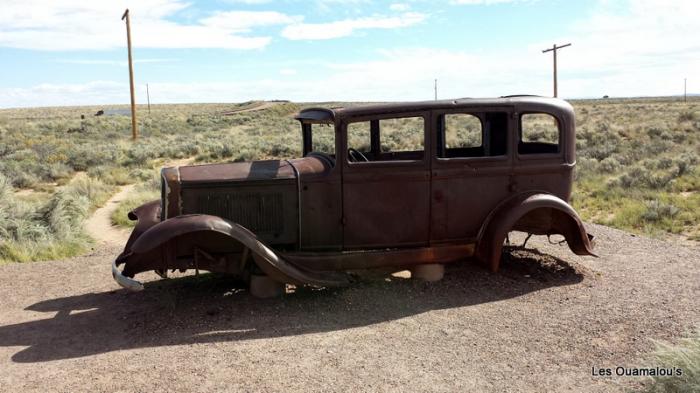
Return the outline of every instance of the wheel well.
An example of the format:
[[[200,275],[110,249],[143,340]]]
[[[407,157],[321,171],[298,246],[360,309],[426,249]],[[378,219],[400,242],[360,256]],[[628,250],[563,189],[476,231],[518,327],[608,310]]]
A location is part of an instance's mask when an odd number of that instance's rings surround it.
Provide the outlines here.
[[[586,232],[580,219],[572,207],[562,200],[552,195],[546,194],[527,195],[522,199],[513,200],[499,208],[488,220],[484,225],[479,237],[476,252],[476,256],[479,261],[495,272],[499,267],[503,243],[508,233],[514,230],[540,235],[560,234],[564,236],[571,250],[577,255],[593,255],[590,237]]]

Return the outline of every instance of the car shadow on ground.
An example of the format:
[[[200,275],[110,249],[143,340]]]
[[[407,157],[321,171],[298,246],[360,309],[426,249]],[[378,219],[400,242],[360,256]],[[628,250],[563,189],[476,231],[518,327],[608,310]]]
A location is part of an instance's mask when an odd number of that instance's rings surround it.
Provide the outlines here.
[[[79,357],[126,349],[279,337],[340,330],[394,320],[434,310],[469,306],[512,298],[547,288],[580,283],[584,277],[582,268],[534,250],[511,248],[505,253],[500,272],[493,274],[469,261],[448,266],[444,280],[434,283],[396,277],[364,279],[349,288],[331,289],[301,288],[278,299],[255,299],[244,290],[236,289],[236,283],[227,278],[210,274],[148,283],[143,292],[131,293],[121,290],[85,294],[42,301],[27,307],[29,311],[52,313],[52,317],[0,327],[0,346],[27,346],[12,356],[13,361],[23,363],[40,362]]]

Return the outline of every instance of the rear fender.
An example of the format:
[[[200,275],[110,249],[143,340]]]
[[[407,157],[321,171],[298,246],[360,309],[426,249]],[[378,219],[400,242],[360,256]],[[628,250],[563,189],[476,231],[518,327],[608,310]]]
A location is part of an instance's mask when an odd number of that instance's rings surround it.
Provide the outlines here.
[[[251,255],[256,264],[262,271],[273,279],[282,283],[305,284],[320,286],[341,286],[349,283],[348,276],[342,273],[322,272],[313,271],[296,265],[286,259],[263,243],[251,232],[243,226],[217,216],[194,214],[174,217],[153,225],[135,239],[123,256],[117,260],[117,264],[125,263],[123,274],[128,277],[147,270],[182,268],[177,262],[179,256],[193,255],[200,249],[215,255],[239,255]]]
[[[489,215],[482,226],[477,239],[476,258],[483,264],[495,272],[498,270],[500,261],[503,243],[508,233],[513,230],[517,230],[540,235],[546,235],[559,234],[564,236],[569,247],[575,254],[596,256],[593,250],[593,237],[587,233],[581,220],[573,208],[563,200],[553,195],[545,193],[523,193],[515,196],[507,200],[494,209]]]

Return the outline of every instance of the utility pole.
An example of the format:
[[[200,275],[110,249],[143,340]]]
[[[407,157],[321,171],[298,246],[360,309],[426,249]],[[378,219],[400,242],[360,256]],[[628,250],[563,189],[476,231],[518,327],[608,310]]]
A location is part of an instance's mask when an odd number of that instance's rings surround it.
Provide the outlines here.
[[[437,100],[437,79],[434,79],[434,100],[438,101]]]
[[[684,103],[687,103],[687,78],[684,78]]]
[[[556,98],[558,96],[557,79],[557,50],[563,48],[567,47],[571,45],[570,43],[559,46],[558,47],[555,43],[552,48],[541,51],[544,53],[552,51],[553,53],[553,78],[554,92],[553,96]]]
[[[129,11],[130,10],[126,9],[121,19],[123,20],[126,18],[127,37],[129,70],[130,88],[131,109],[132,125],[132,139],[136,140],[138,135],[136,117],[135,97],[134,86],[133,70],[132,55],[131,45],[130,24]]]
[[[146,84],[147,90],[147,97],[148,111],[149,117],[151,113],[150,108],[150,99],[149,88],[148,83]]]

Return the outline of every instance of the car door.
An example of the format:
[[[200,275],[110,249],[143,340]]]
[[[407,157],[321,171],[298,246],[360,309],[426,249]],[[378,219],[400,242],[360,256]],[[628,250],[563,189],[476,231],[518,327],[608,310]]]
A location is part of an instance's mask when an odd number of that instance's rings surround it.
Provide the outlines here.
[[[343,142],[342,160],[343,170],[343,245],[345,249],[404,247],[427,245],[430,233],[430,170],[428,128],[430,124],[428,112],[413,112],[386,116],[356,117],[343,122],[342,126]],[[348,155],[349,148],[355,151]]]
[[[473,240],[477,235],[482,223],[490,212],[509,195],[512,170],[511,145],[512,134],[511,109],[506,107],[477,108],[479,107],[434,111],[433,122],[435,131],[432,169],[431,232],[431,241],[435,243]]]

